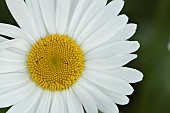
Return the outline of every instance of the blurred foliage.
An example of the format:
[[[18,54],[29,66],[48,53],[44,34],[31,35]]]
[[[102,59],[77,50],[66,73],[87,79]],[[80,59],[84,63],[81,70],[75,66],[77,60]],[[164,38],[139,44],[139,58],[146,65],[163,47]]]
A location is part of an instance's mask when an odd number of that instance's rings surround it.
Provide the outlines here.
[[[130,19],[129,22],[138,23],[138,28],[137,33],[130,40],[137,40],[141,43],[141,47],[137,54],[139,58],[128,64],[129,67],[133,67],[138,69],[143,72],[145,76],[143,81],[137,84],[132,84],[135,90],[134,95],[129,96],[130,100],[131,100],[129,104],[124,106],[119,106],[120,112],[123,113],[170,113],[169,100],[170,102],[170,53],[167,49],[167,45],[169,40],[170,32],[170,0],[125,0],[125,6],[121,14],[125,14],[129,16]],[[6,6],[4,0],[0,0],[0,22],[12,24],[17,25],[14,19],[13,19]],[[0,113],[5,113],[8,109],[0,109]]]

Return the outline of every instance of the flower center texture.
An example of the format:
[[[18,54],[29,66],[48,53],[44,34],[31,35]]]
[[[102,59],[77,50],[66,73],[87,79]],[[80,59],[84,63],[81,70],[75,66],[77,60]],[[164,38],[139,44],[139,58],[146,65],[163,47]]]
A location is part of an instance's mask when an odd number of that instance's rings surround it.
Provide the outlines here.
[[[53,34],[55,35],[49,35],[44,38],[40,39],[38,42],[33,45],[29,53],[27,62],[28,64],[28,69],[32,80],[38,85],[44,89],[50,90],[53,91],[60,91],[68,88],[74,84],[78,79],[81,75],[82,72],[84,68],[84,55],[82,50],[78,44],[73,40],[69,37],[64,35]]]

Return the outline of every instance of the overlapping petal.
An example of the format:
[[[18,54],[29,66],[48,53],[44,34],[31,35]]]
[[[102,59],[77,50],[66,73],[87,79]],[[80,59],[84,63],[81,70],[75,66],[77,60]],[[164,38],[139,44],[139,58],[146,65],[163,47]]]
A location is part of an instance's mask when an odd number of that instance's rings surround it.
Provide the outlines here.
[[[32,92],[33,92],[34,88],[35,88],[35,84],[34,83],[30,83],[24,86],[11,91],[5,93],[0,95],[0,108],[8,107],[17,103],[24,99],[26,97]]]
[[[34,20],[24,1],[25,0],[6,0],[7,5],[10,11],[14,18],[17,22],[21,28],[22,29],[26,31],[33,36],[36,41],[37,37],[40,37],[39,33],[38,33],[36,25]]]
[[[25,98],[18,103],[14,105],[9,109],[7,113],[17,113],[15,112],[20,113],[28,113],[26,112],[31,113],[36,113],[34,112],[29,112],[27,111],[34,110],[36,109],[33,109],[36,105],[39,100],[41,96],[41,92],[42,92],[40,88],[36,87],[32,93],[31,93]]]

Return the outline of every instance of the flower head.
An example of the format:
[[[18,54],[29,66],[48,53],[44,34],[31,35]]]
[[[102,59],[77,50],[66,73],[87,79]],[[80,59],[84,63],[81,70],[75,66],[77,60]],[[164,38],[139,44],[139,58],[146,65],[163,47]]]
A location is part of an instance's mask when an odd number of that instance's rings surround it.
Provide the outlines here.
[[[7,113],[84,113],[84,109],[88,113],[97,113],[98,109],[105,113],[118,113],[118,109],[116,104],[124,105],[129,102],[127,95],[132,94],[133,90],[132,86],[128,83],[134,83],[142,80],[143,74],[137,70],[123,66],[137,57],[138,56],[133,53],[139,49],[139,43],[136,41],[127,41],[132,36],[133,36],[136,30],[136,24],[127,24],[129,18],[125,15],[118,15],[123,7],[125,1],[119,0],[114,0],[107,4],[107,0],[24,0],[6,0],[7,5],[14,18],[20,27],[16,27],[11,25],[0,23],[0,35],[11,37],[15,39],[10,40],[0,37],[0,108],[12,106]]]

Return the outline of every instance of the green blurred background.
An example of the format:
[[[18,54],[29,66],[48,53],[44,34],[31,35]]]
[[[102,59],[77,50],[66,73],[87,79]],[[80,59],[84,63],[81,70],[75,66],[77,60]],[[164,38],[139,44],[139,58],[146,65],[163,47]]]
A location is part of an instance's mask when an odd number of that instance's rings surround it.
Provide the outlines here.
[[[169,40],[170,32],[170,0],[125,0],[125,4],[124,8],[121,13],[128,15],[130,19],[129,22],[138,23],[138,29],[136,35],[130,40],[137,40],[140,42],[141,46],[140,50],[137,53],[139,58],[128,64],[129,67],[133,67],[138,69],[144,73],[144,80],[141,82],[136,84],[132,84],[135,89],[134,95],[129,96],[130,100],[131,100],[129,104],[124,106],[119,106],[120,112],[123,113],[170,113],[170,53],[167,49],[167,45]],[[0,22],[12,24],[17,26],[16,22],[12,17],[7,8],[5,4],[5,0],[0,0]],[[4,113],[9,109],[0,109],[0,113]]]

